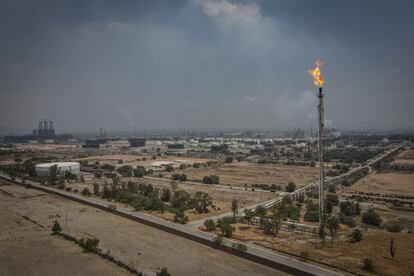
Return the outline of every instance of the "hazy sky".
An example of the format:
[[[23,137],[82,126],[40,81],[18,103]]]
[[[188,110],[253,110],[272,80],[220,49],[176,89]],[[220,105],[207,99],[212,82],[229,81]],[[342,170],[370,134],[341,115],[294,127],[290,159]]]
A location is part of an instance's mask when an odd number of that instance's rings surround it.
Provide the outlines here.
[[[11,130],[28,132],[36,126],[39,119],[46,118],[54,120],[57,132],[96,130],[101,126],[108,129],[179,128],[305,128],[316,127],[316,91],[308,72],[318,57],[326,61],[322,71],[326,80],[326,115],[328,125],[343,129],[385,129],[414,128],[414,1],[351,0],[343,1],[289,0],[237,1],[226,0],[148,1],[59,0],[41,1],[2,0],[0,4],[0,127],[3,133]]]

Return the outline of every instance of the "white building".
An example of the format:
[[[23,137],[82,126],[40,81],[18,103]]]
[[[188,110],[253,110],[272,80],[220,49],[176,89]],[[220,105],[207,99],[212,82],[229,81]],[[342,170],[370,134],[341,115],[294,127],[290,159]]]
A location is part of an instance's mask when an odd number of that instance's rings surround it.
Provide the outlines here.
[[[56,162],[52,163],[45,163],[39,164],[35,166],[36,174],[39,176],[47,176],[49,173],[51,167],[56,165],[58,170],[58,173],[64,173],[68,171],[69,172],[76,175],[79,175],[80,171],[80,164],[77,162]]]

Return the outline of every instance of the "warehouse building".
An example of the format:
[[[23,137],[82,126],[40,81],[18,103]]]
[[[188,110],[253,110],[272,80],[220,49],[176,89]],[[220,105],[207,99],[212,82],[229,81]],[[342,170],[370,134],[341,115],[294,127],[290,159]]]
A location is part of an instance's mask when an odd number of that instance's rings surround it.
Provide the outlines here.
[[[57,166],[58,172],[60,174],[64,174],[65,172],[69,172],[76,175],[79,175],[80,171],[80,164],[77,162],[55,162],[51,163],[44,163],[36,165],[35,169],[36,171],[37,176],[48,176],[51,167],[53,166]]]

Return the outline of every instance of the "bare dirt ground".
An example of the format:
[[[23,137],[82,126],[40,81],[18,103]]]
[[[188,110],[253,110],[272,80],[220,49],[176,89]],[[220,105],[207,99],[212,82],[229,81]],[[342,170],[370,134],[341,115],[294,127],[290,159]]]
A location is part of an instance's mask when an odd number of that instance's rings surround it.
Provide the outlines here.
[[[254,184],[273,184],[285,186],[290,181],[295,182],[298,188],[310,182],[317,180],[318,174],[318,169],[316,168],[299,166],[275,165],[269,164],[260,164],[245,162],[236,162],[232,163],[226,163],[204,168],[190,168],[180,171],[180,173],[185,173],[190,181],[201,181],[204,176],[213,175],[218,175],[220,179],[220,184],[243,187],[250,187]],[[168,178],[169,174],[165,174]]]
[[[414,150],[406,150],[402,152],[395,157],[393,163],[398,164],[414,164]]]
[[[359,274],[367,274],[362,269],[362,262],[364,258],[369,258],[373,260],[375,274],[388,275],[408,275],[414,271],[414,264],[411,257],[414,256],[414,235],[405,233],[391,233],[378,230],[364,229],[364,236],[362,241],[358,243],[350,243],[348,236],[351,232],[349,228],[342,226],[334,242],[334,246],[332,249],[329,237],[323,247],[317,238],[309,235],[304,235],[294,234],[282,231],[276,236],[264,235],[261,229],[245,225],[237,224],[234,229],[233,238],[245,241],[256,242],[268,248],[273,248],[274,250],[291,253],[299,255],[303,252],[309,252],[309,259],[338,267]],[[391,237],[393,237],[397,246],[397,251],[393,260],[389,253],[389,246]]]
[[[173,275],[283,275],[275,270],[237,257],[162,231],[89,207],[52,195],[47,194],[13,185],[8,185],[0,187],[6,192],[11,194],[0,193],[1,226],[7,224],[9,235],[18,228],[19,217],[14,217],[9,214],[17,214],[26,216],[37,223],[45,226],[45,231],[49,231],[53,220],[58,219],[63,229],[73,236],[80,237],[97,237],[100,241],[100,246],[110,249],[111,253],[122,258],[139,269],[146,271],[155,271],[165,265]],[[49,249],[35,248],[29,243],[24,243],[26,254],[41,256]],[[53,255],[57,259],[70,259],[66,251]],[[2,259],[2,262],[9,262],[18,256],[13,252]],[[31,271],[36,271],[38,264],[33,261],[26,266]],[[120,275],[119,271],[113,274],[109,268],[106,271],[113,275]],[[59,261],[55,261],[56,269],[61,268]],[[6,247],[2,246],[0,251],[7,253]],[[83,266],[74,265],[81,270]],[[66,217],[68,222],[66,231]]]
[[[414,174],[385,173],[378,173],[369,175],[361,179],[356,183],[343,189],[344,192],[359,191],[366,192],[370,192],[384,194],[390,194],[407,195],[414,196]]]
[[[13,204],[18,204],[18,200],[10,195],[6,198],[3,193],[0,198],[0,275],[90,275],[94,274],[103,275],[130,275],[127,272],[93,254],[83,253],[82,249],[76,245],[59,237],[50,235],[51,231],[49,225],[37,224],[24,217],[25,210],[17,210],[13,208]]]

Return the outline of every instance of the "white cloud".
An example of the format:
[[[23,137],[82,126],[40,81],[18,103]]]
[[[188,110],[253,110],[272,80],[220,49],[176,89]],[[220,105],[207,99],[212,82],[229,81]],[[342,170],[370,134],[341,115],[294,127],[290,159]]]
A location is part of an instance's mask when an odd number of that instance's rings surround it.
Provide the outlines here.
[[[256,4],[252,4],[232,3],[228,1],[224,0],[203,0],[201,4],[203,12],[207,15],[213,17],[217,17],[221,16],[235,19],[246,22],[253,22],[261,17],[260,8]]]

